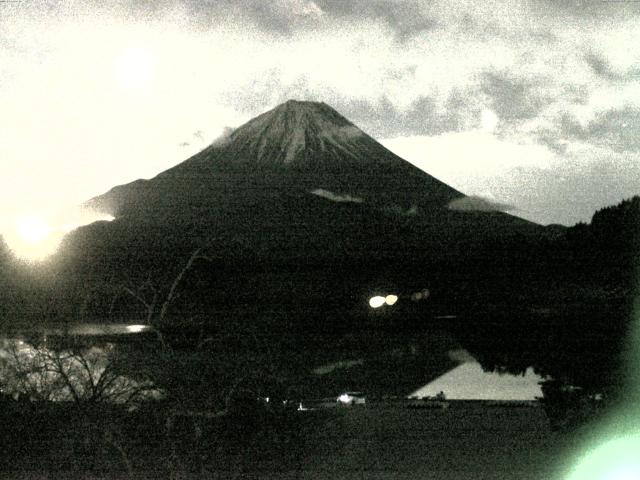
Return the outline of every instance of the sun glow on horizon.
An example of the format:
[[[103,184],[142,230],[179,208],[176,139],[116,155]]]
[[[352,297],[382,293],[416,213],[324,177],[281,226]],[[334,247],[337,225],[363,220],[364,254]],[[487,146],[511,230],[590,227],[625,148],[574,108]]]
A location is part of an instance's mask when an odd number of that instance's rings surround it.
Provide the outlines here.
[[[9,248],[17,258],[31,262],[42,261],[56,253],[64,236],[71,231],[81,226],[98,221],[111,221],[115,218],[110,215],[100,215],[93,213],[85,213],[61,225],[56,225],[45,215],[33,213],[16,215],[12,223],[4,226],[1,233]]]
[[[18,218],[16,222],[16,230],[19,236],[27,243],[33,245],[38,244],[51,234],[51,229],[47,222],[42,217],[35,215],[28,215],[23,217]]]
[[[3,235],[9,247],[17,257],[25,260],[34,261],[41,260],[51,255],[56,251],[61,240],[45,217],[37,214],[27,214],[16,217],[12,228],[5,229]]]

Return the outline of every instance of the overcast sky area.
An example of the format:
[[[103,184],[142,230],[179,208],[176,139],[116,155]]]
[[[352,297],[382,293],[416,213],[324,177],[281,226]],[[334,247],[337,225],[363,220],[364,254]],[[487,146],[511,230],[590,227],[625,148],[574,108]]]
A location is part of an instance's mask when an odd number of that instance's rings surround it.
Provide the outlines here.
[[[25,213],[59,212],[122,183],[153,176],[203,148],[223,132],[288,99],[324,101],[402,157],[463,192],[514,207],[511,213],[546,224],[588,221],[595,210],[640,193],[640,2],[599,0],[563,2],[541,0],[498,2],[458,1],[324,0],[106,1],[0,0],[0,213],[4,221]]]

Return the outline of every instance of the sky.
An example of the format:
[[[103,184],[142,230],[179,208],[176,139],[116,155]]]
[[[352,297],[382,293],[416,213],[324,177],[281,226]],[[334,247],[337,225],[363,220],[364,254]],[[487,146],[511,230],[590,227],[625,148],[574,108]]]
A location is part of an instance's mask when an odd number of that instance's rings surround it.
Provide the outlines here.
[[[228,130],[289,99],[324,101],[396,153],[459,190],[505,206],[512,213],[544,224],[555,223],[570,225],[590,219],[595,210],[640,193],[640,2],[599,0],[558,2],[543,0],[518,1],[282,0],[186,0],[120,1],[56,0],[0,0],[0,231],[6,232],[26,219],[48,215],[61,230],[74,206],[119,184],[150,177],[188,158]]]

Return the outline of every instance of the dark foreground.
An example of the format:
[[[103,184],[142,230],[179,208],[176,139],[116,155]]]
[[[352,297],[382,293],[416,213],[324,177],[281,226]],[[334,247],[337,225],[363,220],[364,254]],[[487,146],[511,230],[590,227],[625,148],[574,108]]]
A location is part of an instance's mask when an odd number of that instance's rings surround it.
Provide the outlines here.
[[[176,414],[168,421],[171,409],[156,407],[131,413],[116,410],[51,407],[46,409],[2,408],[0,432],[3,450],[0,477],[4,479],[132,479],[178,478],[191,479],[446,479],[554,479],[568,439],[551,431],[542,407],[490,406],[479,403],[452,402],[449,409],[408,409],[405,404],[378,403],[364,406],[303,411],[271,411],[258,409],[212,418]]]

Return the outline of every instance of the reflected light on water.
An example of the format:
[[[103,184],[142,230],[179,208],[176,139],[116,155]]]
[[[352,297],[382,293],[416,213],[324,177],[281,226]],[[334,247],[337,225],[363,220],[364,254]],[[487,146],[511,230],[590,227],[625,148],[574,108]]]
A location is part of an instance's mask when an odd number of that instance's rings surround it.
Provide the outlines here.
[[[150,328],[146,325],[135,324],[133,325],[127,325],[126,328],[127,332],[134,333],[139,333],[149,329]]]

